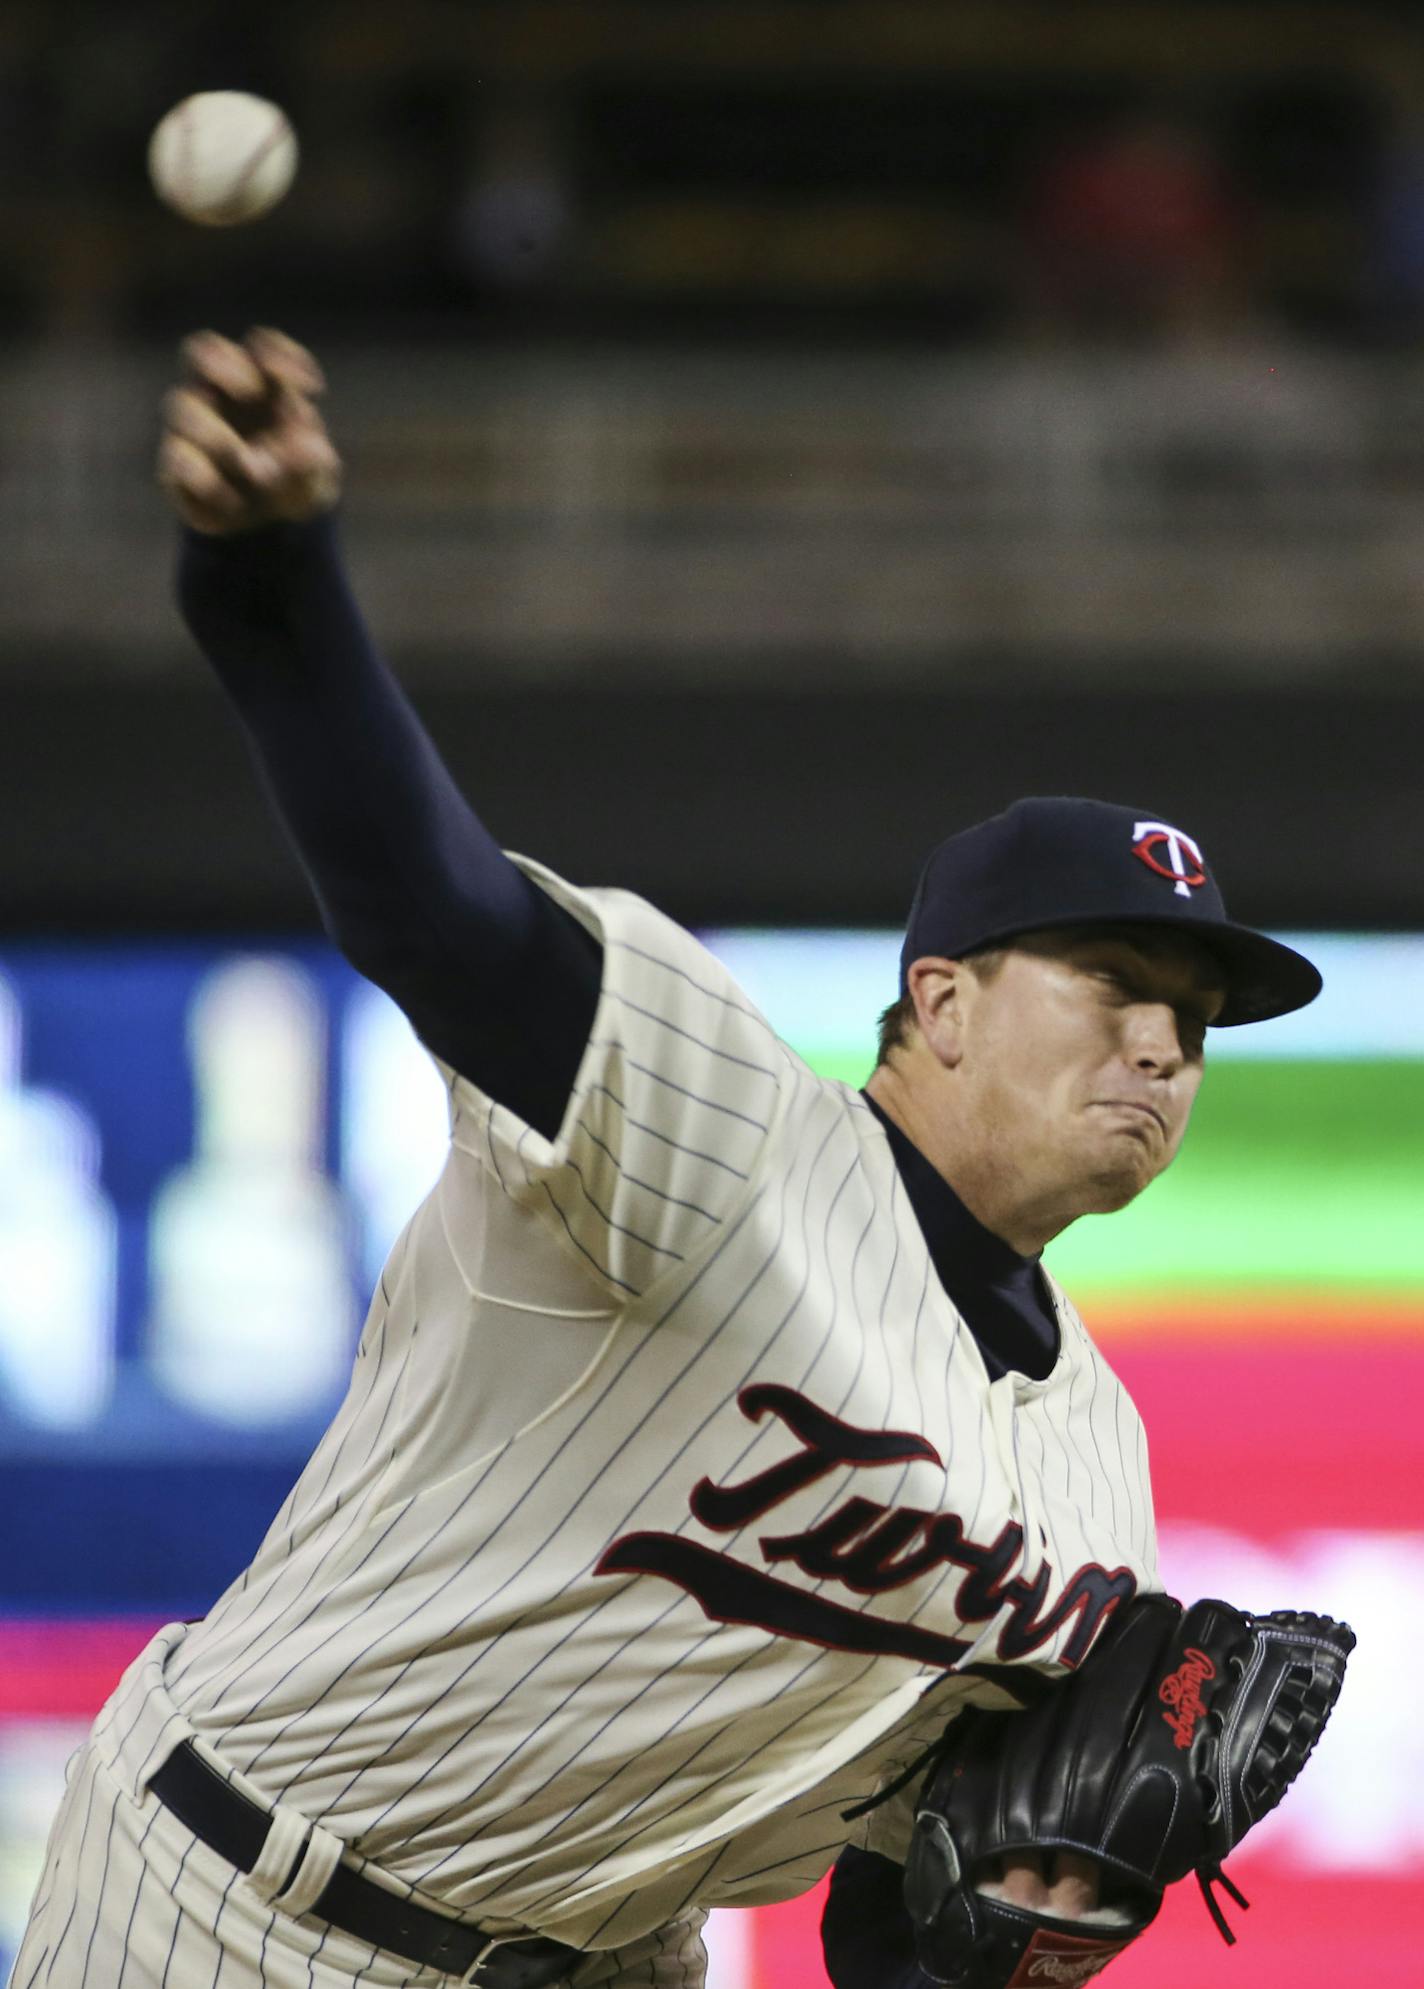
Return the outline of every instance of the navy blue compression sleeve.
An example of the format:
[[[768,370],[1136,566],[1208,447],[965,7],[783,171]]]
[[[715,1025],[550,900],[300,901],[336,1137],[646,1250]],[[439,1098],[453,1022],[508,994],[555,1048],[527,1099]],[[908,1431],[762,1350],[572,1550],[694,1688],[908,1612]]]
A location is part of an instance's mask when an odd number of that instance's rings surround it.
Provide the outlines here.
[[[592,1024],[600,984],[601,952],[596,941],[512,864],[464,800],[401,689],[374,647],[346,583],[332,519],[223,537],[184,532],[177,593],[185,618],[243,721],[267,787],[308,871],[327,931],[357,968],[392,995],[431,1050],[547,1136],[557,1132]]]

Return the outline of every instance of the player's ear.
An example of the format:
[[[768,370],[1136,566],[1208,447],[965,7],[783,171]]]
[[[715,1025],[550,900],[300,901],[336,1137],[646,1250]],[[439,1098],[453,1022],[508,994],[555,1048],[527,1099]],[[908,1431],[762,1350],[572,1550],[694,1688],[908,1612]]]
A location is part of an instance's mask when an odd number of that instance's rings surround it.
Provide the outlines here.
[[[923,1040],[939,1062],[947,1068],[954,1068],[963,1056],[963,1028],[965,1013],[965,988],[970,976],[963,963],[940,957],[927,956],[912,963],[907,973],[907,989],[914,1003],[917,1026]]]

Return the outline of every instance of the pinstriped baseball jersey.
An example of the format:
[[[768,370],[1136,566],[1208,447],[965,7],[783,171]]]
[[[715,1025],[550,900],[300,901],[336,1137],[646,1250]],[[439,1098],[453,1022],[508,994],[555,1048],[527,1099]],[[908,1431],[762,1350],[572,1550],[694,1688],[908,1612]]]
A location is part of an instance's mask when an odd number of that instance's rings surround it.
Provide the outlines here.
[[[1051,1666],[1079,1661],[1115,1601],[1158,1580],[1143,1433],[1132,1405],[1056,1287],[1061,1352],[1046,1379],[989,1378],[974,1339],[937,1278],[882,1129],[858,1093],[810,1073],[692,937],[631,895],[576,890],[530,864],[527,872],[600,938],[605,962],[597,1015],[563,1125],[551,1142],[452,1071],[449,1163],[391,1253],[365,1326],[348,1397],[248,1570],[174,1652],[165,1683],[180,1714],[258,1789],[324,1823],[376,1869],[445,1908],[594,1947],[630,1940],[695,1903],[787,1896],[811,1884],[849,1833],[838,1812],[909,1755],[965,1691],[964,1665]]]

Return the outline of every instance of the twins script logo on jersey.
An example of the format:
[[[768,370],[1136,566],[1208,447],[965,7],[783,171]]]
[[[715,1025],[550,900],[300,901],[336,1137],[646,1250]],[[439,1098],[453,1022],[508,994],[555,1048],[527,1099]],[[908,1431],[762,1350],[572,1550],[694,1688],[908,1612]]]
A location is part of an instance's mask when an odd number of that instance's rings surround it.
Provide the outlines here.
[[[765,1563],[789,1563],[817,1583],[832,1583],[862,1598],[888,1593],[941,1566],[963,1569],[953,1606],[965,1623],[984,1623],[1007,1611],[998,1640],[999,1657],[1011,1663],[1047,1643],[1069,1619],[1078,1618],[1059,1656],[1070,1667],[1082,1662],[1112,1608],[1137,1590],[1132,1572],[1091,1563],[1077,1569],[1046,1608],[1055,1575],[1045,1560],[1030,1581],[1020,1572],[1024,1529],[1011,1521],[989,1544],[973,1540],[956,1513],[881,1504],[854,1494],[802,1532],[760,1536],[757,1545]],[[903,1657],[953,1668],[973,1647],[968,1641],[831,1600],[677,1533],[646,1531],[621,1536],[603,1553],[594,1572],[652,1574],[683,1588],[713,1621],[756,1625],[771,1633],[843,1651]],[[799,1440],[800,1450],[735,1485],[718,1485],[703,1477],[687,1501],[693,1517],[715,1532],[735,1533],[832,1472],[846,1465],[867,1468],[923,1460],[944,1468],[934,1445],[913,1432],[862,1429],[841,1420],[789,1387],[765,1382],[742,1389],[737,1399],[742,1414],[755,1423],[769,1411]]]
[[[1134,827],[1132,852],[1157,875],[1173,880],[1175,894],[1187,897],[1206,882],[1204,859],[1195,840],[1171,825],[1152,821],[1138,821]]]

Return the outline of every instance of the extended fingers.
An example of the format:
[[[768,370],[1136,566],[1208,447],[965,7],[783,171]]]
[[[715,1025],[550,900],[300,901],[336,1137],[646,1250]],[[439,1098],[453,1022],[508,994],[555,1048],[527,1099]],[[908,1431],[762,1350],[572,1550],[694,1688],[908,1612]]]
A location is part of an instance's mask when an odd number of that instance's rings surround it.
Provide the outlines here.
[[[245,342],[248,355],[267,379],[302,395],[318,396],[325,391],[325,376],[319,364],[310,351],[286,334],[272,327],[256,327],[248,332]]]
[[[275,385],[314,397],[325,391],[325,375],[313,354],[289,335],[269,326],[251,329],[240,343],[209,329],[194,333],[182,342],[181,353],[188,375],[215,394],[239,404],[262,402]]]
[[[1052,1853],[1013,1853],[1004,1855],[1001,1869],[979,1886],[985,1893],[1027,1910],[1051,1913],[1064,1918],[1075,1918],[1095,1909],[1099,1903],[1098,1870],[1092,1861],[1071,1851]]]
[[[181,347],[183,363],[191,379],[210,392],[240,406],[260,403],[268,393],[268,382],[254,355],[242,345],[211,330],[203,330],[185,339]]]
[[[1085,1857],[1067,1850],[1057,1853],[1056,1868],[1049,1866],[1049,1875],[1052,1880],[1050,1896],[1055,1911],[1064,1917],[1077,1917],[1095,1909],[1099,1903],[1099,1876],[1097,1867]]]
[[[1050,1894],[1044,1877],[1041,1858],[1035,1854],[1008,1854],[1002,1859],[1002,1873],[981,1888],[992,1896],[1029,1910],[1042,1911],[1048,1906]]]
[[[297,425],[287,438],[283,454],[288,469],[298,477],[334,477],[340,474],[340,459],[324,428],[318,424],[304,424]]]
[[[164,399],[164,420],[167,431],[208,456],[226,475],[240,478],[259,479],[261,472],[261,454],[244,439],[202,389],[187,386],[171,389]]]
[[[262,328],[240,344],[209,331],[193,334],[183,345],[185,380],[166,395],[158,477],[187,522],[212,531],[234,530],[282,520],[304,520],[332,507],[340,495],[341,463],[312,397],[324,386],[320,369],[310,354],[284,334]]]
[[[247,496],[230,483],[208,453],[172,430],[163,437],[158,450],[157,475],[160,485],[170,492],[187,521],[204,529],[220,528],[239,521],[247,506]]]

